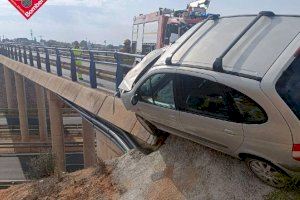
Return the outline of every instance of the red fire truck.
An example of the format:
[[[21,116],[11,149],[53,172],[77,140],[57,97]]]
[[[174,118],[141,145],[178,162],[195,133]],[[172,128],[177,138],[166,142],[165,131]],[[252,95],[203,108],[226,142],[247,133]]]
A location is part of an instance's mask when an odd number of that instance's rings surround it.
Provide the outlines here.
[[[187,5],[187,9],[174,11],[174,10],[160,8],[159,11],[144,15],[142,14],[134,18],[133,28],[132,35],[132,52],[140,54],[146,54],[157,48],[161,48],[174,42],[183,34],[194,25],[203,20],[207,17],[207,10],[210,4],[210,0],[201,0],[199,1],[195,1]]]

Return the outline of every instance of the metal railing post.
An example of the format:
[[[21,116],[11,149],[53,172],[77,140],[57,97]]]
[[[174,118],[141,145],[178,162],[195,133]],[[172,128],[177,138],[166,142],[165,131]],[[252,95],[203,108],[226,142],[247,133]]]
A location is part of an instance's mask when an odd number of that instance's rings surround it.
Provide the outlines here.
[[[60,53],[58,48],[54,49],[56,50],[56,62],[57,74],[58,76],[62,76],[62,69],[61,64]]]
[[[4,43],[2,46],[2,55],[6,56],[4,55],[6,55],[6,51]]]
[[[89,50],[90,60],[90,71],[89,69],[90,84],[91,88],[97,88],[97,83],[96,68],[94,58],[94,53],[90,51]]]
[[[119,56],[118,52],[115,52],[114,56],[116,60],[117,65],[116,74],[116,92],[120,91],[119,90],[118,88],[121,83],[123,79],[123,68],[121,64],[120,55]]]
[[[44,48],[45,54],[45,59],[46,71],[50,73],[51,71],[50,62],[48,49],[46,48]]]
[[[23,46],[23,53],[24,63],[27,64],[28,64],[27,56],[26,47],[27,46]]]
[[[33,56],[31,47],[29,47],[29,57],[30,65],[33,66],[34,66]]]
[[[10,49],[10,58],[13,59],[14,59],[14,57],[13,46],[11,44]]]
[[[6,56],[9,57],[10,57],[10,55],[9,46],[7,44],[6,49]]]
[[[38,47],[36,47],[37,59],[37,68],[40,69],[42,68],[41,63],[41,59]]]
[[[77,75],[76,66],[76,62],[74,52],[71,48],[70,50],[71,64],[70,71],[71,69],[71,77],[72,81],[76,82],[77,80]]]
[[[8,57],[8,55],[7,46],[5,44],[4,48],[5,52],[5,56]]]
[[[22,56],[21,47],[19,45],[18,50],[19,62],[24,62],[22,60]]]
[[[17,46],[14,46],[14,56],[16,61],[18,61],[18,57]]]

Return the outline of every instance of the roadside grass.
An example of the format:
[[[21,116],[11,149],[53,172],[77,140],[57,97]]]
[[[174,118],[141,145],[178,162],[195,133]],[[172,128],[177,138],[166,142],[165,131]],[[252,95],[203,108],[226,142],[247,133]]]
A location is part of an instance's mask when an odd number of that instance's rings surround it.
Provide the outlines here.
[[[267,195],[265,199],[268,200],[300,200],[300,177],[298,176],[299,177],[285,178],[286,185],[284,188],[276,190]]]

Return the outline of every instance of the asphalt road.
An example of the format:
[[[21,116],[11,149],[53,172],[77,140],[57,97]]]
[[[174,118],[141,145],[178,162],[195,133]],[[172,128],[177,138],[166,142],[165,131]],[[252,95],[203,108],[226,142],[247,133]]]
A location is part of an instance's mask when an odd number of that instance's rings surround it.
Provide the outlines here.
[[[37,156],[38,155],[31,154],[33,155],[27,155],[23,154],[25,155],[0,155],[0,182],[5,181],[13,181],[26,180],[30,179],[29,175],[29,163],[31,159]],[[72,172],[70,171],[75,171],[83,168],[83,157],[82,153],[73,153],[69,154],[66,154],[66,159],[67,171]]]

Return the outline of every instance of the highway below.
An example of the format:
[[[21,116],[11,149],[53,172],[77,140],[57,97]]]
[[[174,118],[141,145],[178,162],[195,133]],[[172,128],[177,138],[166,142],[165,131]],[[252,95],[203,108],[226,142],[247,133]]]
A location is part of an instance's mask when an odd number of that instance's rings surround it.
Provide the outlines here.
[[[2,182],[15,181],[21,181],[30,180],[31,178],[30,173],[31,175],[29,164],[31,159],[32,159],[38,156],[38,154],[0,154],[0,183]],[[66,159],[67,171],[70,172],[75,171],[79,169],[83,169],[83,157],[82,153],[67,153],[66,155]]]

